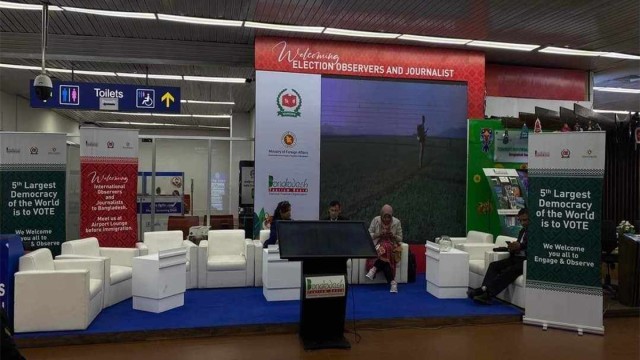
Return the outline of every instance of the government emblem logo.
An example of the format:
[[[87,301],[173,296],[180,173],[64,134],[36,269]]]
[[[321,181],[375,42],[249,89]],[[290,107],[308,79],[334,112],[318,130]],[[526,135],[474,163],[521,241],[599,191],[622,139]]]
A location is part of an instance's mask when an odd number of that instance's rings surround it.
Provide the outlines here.
[[[279,110],[277,113],[278,116],[289,117],[297,117],[301,116],[300,109],[302,105],[302,99],[299,93],[294,89],[290,90],[286,88],[281,90],[277,97],[277,105]]]

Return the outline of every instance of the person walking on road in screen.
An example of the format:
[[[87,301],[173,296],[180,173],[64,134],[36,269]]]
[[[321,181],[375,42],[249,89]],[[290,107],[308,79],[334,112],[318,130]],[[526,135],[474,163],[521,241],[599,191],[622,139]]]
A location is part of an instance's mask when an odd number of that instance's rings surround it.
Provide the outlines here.
[[[417,139],[419,143],[419,168],[422,168],[423,159],[426,137],[428,128],[425,127],[425,122],[426,120],[424,115],[423,114],[421,124],[417,125]]]
[[[341,215],[341,205],[339,201],[334,200],[330,202],[328,212],[328,216],[326,216],[321,220],[334,221],[344,221],[349,220],[349,219]]]

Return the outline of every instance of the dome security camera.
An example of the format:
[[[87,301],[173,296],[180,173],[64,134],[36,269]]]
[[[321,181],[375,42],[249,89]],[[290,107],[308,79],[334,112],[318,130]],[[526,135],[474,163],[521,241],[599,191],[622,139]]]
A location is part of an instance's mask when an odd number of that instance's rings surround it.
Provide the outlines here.
[[[39,75],[34,79],[34,86],[36,95],[41,101],[46,102],[53,96],[52,88],[53,89],[52,81],[50,77],[43,73]]]

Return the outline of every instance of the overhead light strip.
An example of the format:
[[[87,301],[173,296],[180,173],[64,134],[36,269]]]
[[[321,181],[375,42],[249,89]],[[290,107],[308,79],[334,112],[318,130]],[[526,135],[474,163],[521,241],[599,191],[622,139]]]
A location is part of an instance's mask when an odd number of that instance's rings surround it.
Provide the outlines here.
[[[62,9],[65,11],[80,13],[112,17],[128,18],[143,19],[155,20],[157,15],[153,13],[133,12],[115,11],[83,8],[63,6]]]
[[[468,39],[448,38],[439,37],[421,36],[405,34],[397,38],[403,40],[416,41],[420,42],[433,43],[444,44],[461,45],[465,45],[473,40]]]
[[[335,28],[326,28],[323,33],[325,34],[342,36],[359,37],[370,38],[393,39],[397,38],[402,34],[392,33],[375,32],[363,31],[351,30]]]
[[[235,105],[235,102],[214,101],[212,101],[192,100],[181,99],[181,103],[196,104],[201,104],[220,105]]]
[[[603,54],[602,53],[601,57],[614,58],[623,59],[636,60],[640,60],[640,56],[614,52],[608,52]]]
[[[500,49],[522,51],[531,51],[541,46],[538,45],[500,42],[485,41],[475,40],[466,44],[466,45],[478,47],[495,48]]]
[[[227,119],[231,119],[233,115],[227,114],[180,114],[162,113],[126,112],[99,111],[94,111],[99,113],[106,114],[122,116],[140,116],[163,117],[186,118],[210,118]]]
[[[19,3],[3,1],[0,1],[0,9],[4,9],[25,10],[29,10],[42,11],[42,5],[30,4]],[[48,10],[51,11],[63,11],[59,6],[49,5]]]
[[[576,49],[565,48],[555,47],[545,47],[537,52],[544,53],[548,53],[560,55],[586,56],[590,56],[594,57],[597,56],[601,56],[605,54],[604,52],[593,51],[589,51]]]
[[[219,126],[203,125],[190,125],[184,124],[162,123],[152,123],[138,122],[116,121],[96,121],[101,124],[118,125],[122,125],[145,126],[152,126],[175,127],[186,127],[197,128],[216,129],[229,130],[230,127]]]
[[[623,88],[605,87],[593,87],[593,90],[596,91],[608,92],[623,93],[640,94],[640,89]]]
[[[599,113],[605,113],[622,114],[629,114],[633,112],[631,111],[627,111],[611,110],[607,110],[593,109],[594,112]]]
[[[190,24],[207,25],[223,26],[240,27],[243,25],[243,21],[232,20],[218,19],[207,18],[193,17],[172,15],[166,14],[162,14],[158,13],[157,16],[159,20],[186,23]]]
[[[322,33],[325,29],[325,27],[309,26],[286,25],[265,23],[259,22],[245,21],[244,24],[245,27],[252,28],[269,30],[280,31],[295,32],[308,33]]]
[[[217,77],[195,76],[189,76],[185,75],[184,78],[185,81],[189,81],[210,82],[233,83],[246,83],[248,79],[242,78],[235,78]]]

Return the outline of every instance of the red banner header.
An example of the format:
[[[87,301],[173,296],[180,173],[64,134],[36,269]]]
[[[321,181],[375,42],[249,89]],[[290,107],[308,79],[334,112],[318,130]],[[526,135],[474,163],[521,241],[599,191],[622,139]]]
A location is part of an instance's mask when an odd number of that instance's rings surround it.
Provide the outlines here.
[[[484,117],[484,86],[485,58],[483,53],[478,52],[450,49],[441,49],[396,45],[390,45],[284,38],[257,38],[255,42],[255,69],[259,70],[368,77],[450,81],[466,82],[468,86],[468,117]]]

